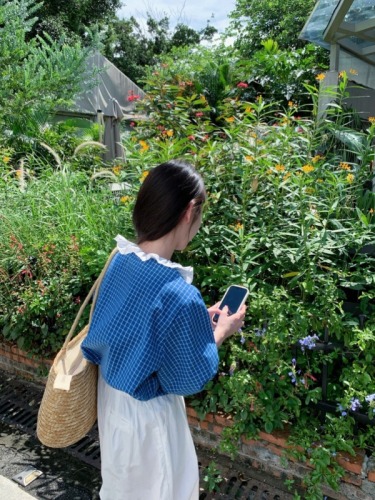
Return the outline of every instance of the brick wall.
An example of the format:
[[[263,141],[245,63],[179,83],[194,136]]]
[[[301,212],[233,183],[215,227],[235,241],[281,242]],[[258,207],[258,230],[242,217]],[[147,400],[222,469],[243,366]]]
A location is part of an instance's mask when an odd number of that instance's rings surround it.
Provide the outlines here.
[[[2,368],[13,373],[17,373],[25,378],[33,379],[42,377],[43,372],[47,373],[52,364],[52,360],[44,360],[36,359],[20,349],[16,346],[9,343],[0,343],[0,368]]]
[[[290,433],[286,430],[275,431],[271,434],[260,432],[257,439],[241,439],[239,450],[239,456],[244,458],[254,468],[280,479],[294,479],[301,482],[308,471],[311,471],[311,466],[307,463],[301,463],[289,460],[285,467],[285,451],[289,446],[287,440]],[[350,499],[371,500],[375,499],[375,460],[367,458],[362,450],[357,450],[355,457],[344,453],[338,454],[337,461],[346,471],[345,475],[337,492],[329,488],[324,489],[323,493],[333,499],[342,500]],[[195,443],[212,449],[219,446],[221,433],[225,427],[233,425],[231,418],[219,415],[207,414],[204,420],[200,420],[193,408],[187,407],[188,419]]]

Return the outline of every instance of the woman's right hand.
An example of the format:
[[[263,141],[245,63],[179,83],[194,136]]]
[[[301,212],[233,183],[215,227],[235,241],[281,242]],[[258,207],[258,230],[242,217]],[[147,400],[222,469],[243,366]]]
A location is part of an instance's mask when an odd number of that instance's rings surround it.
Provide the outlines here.
[[[225,339],[231,336],[242,328],[244,324],[244,319],[246,312],[246,307],[247,306],[243,305],[238,312],[228,316],[228,308],[226,305],[220,312],[219,318],[214,332],[215,341],[218,347],[220,346]]]

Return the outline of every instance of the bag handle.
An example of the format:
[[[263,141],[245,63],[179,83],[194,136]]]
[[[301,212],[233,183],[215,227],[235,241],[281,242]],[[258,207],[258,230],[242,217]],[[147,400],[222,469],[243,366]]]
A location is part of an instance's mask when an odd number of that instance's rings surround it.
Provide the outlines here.
[[[63,345],[61,350],[66,350],[67,346],[73,335],[80,320],[84,310],[89,302],[94,293],[95,293],[90,311],[89,324],[90,326],[91,322],[94,309],[98,295],[100,286],[102,282],[104,276],[113,258],[118,252],[117,246],[111,253],[104,267],[99,276],[93,285],[81,306],[72,325]]]

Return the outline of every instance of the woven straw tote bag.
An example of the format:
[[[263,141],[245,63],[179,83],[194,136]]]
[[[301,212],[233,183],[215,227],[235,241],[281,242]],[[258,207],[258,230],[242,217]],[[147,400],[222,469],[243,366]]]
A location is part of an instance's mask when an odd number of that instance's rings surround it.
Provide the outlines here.
[[[112,252],[104,268],[80,308],[62,348],[56,356],[49,373],[43,397],[39,409],[37,423],[37,436],[44,445],[54,448],[64,448],[77,442],[85,436],[95,423],[97,416],[97,366],[87,361],[82,354],[81,345],[88,331],[100,286],[105,273],[113,257],[118,251],[116,247]],[[90,312],[89,322],[76,337],[72,338],[79,321],[84,310],[93,295],[94,297]]]

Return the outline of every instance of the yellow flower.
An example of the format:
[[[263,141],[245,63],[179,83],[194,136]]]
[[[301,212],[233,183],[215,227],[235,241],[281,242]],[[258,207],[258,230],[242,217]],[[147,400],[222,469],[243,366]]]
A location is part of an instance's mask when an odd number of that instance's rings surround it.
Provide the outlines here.
[[[368,118],[368,120],[371,124],[375,124],[375,117],[371,116]]]
[[[120,172],[122,167],[119,165],[117,165],[113,167],[112,170],[115,174],[115,175],[119,175]]]
[[[354,179],[355,178],[353,174],[351,174],[351,173],[347,175],[346,179],[349,184],[353,183]]]
[[[172,137],[174,133],[174,131],[172,130],[167,130],[166,134],[168,137]]]
[[[285,166],[281,164],[277,164],[275,167],[275,168],[278,172],[282,172],[285,171]]]
[[[324,159],[324,156],[323,156],[319,154],[315,156],[310,160],[314,163],[316,163],[321,160]]]
[[[249,161],[250,162],[254,161],[254,157],[250,155],[246,155],[248,156],[245,156],[246,161]]]
[[[149,146],[146,141],[142,140],[140,140],[139,143],[141,146],[141,151],[147,151],[149,148]]]
[[[311,165],[307,164],[305,165],[301,168],[302,171],[307,174],[313,171],[314,169],[315,168]]]
[[[293,101],[288,101],[288,107],[293,107],[294,105]]]
[[[16,174],[17,178],[21,178],[22,176],[22,171],[21,169],[17,169],[16,172]]]
[[[120,198],[120,202],[124,204],[128,202],[130,199],[130,197],[128,196],[123,196]]]
[[[351,68],[349,71],[350,74],[354,75],[358,75],[358,71],[354,69]]]
[[[254,109],[250,106],[248,106],[245,108],[245,112],[247,113],[251,113],[253,110]]]
[[[9,163],[10,161],[10,157],[6,156],[4,157],[3,158],[3,162],[5,163]]]
[[[316,77],[317,80],[320,81],[324,80],[326,76],[324,73],[319,73]]]
[[[351,169],[348,163],[344,162],[340,162],[340,164],[339,164],[341,168],[341,169],[346,170],[351,170]]]
[[[243,224],[239,222],[237,222],[237,223],[234,227],[234,229],[237,231],[241,231],[239,230],[243,229]]]
[[[145,171],[141,174],[140,181],[143,182],[149,174],[149,171]]]
[[[292,173],[288,172],[284,175],[283,180],[285,181],[292,175],[290,174]]]
[[[374,214],[374,210],[372,207],[370,210],[369,208],[369,212],[372,216]]]
[[[347,76],[347,74],[345,70],[343,70],[339,72],[339,78],[346,78]]]
[[[226,117],[226,121],[230,123],[234,122],[235,120],[234,116],[232,116],[227,118]]]

